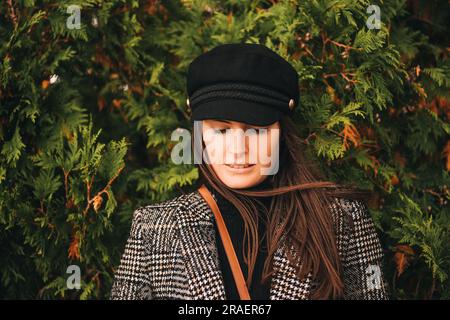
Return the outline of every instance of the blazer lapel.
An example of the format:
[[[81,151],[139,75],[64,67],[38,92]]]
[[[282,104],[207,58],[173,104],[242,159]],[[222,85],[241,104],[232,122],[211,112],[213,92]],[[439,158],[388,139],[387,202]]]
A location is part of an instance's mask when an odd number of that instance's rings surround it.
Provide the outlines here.
[[[207,203],[199,193],[195,192],[194,197],[198,198],[178,212],[178,218],[180,239],[187,272],[189,285],[194,299],[205,300],[215,299],[222,300],[226,299],[223,279],[220,270],[215,238],[214,221],[214,217]]]
[[[193,194],[197,201],[192,201],[188,207],[178,212],[178,218],[180,238],[188,276],[189,285],[194,299],[206,300],[213,299],[225,300],[226,298],[223,279],[220,268],[216,243],[216,236],[214,227],[215,219],[213,214],[207,203],[198,191]],[[273,265],[274,273],[273,273],[269,299],[274,300],[289,300],[308,299],[309,293],[311,288],[312,280],[311,273],[304,279],[299,279],[295,273],[295,267],[288,259],[286,251],[286,245],[283,245],[275,252]]]
[[[309,295],[312,283],[312,275],[310,272],[304,279],[300,279],[295,272],[296,269],[294,264],[289,261],[287,254],[287,246],[284,244],[275,252],[273,264],[274,271],[271,284],[270,297],[271,300],[302,300],[309,299]]]

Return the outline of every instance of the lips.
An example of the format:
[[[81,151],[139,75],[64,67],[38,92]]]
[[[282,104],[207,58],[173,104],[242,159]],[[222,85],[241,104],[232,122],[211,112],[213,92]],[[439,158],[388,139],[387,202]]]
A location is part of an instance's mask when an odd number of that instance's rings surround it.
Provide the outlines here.
[[[242,169],[250,167],[254,165],[255,164],[226,164],[228,167],[236,169]]]

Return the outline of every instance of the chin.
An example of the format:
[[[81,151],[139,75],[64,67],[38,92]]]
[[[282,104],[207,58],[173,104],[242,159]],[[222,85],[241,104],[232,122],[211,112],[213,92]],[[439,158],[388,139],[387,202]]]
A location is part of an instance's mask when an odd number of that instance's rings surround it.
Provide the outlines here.
[[[243,189],[253,187],[261,182],[261,177],[258,173],[259,168],[255,168],[255,170],[251,172],[239,174],[235,174],[231,173],[231,174],[225,170],[224,170],[218,175],[221,181],[230,188],[235,189]]]
[[[242,189],[249,188],[254,185],[255,184],[253,184],[246,182],[232,182],[230,183],[224,182],[229,188],[236,189]]]

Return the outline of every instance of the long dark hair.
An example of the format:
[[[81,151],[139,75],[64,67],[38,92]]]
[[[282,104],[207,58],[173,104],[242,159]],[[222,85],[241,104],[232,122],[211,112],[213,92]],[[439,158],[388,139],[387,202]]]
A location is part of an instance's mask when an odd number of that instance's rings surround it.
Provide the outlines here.
[[[277,174],[267,177],[270,186],[269,190],[235,189],[227,187],[218,177],[210,166],[204,162],[197,164],[200,174],[199,184],[205,183],[213,188],[235,206],[242,216],[245,224],[244,241],[244,260],[248,267],[247,285],[250,285],[259,248],[258,219],[264,219],[267,227],[265,240],[267,241],[268,257],[265,262],[262,277],[265,282],[272,274],[273,257],[275,252],[281,245],[285,234],[288,247],[294,250],[287,250],[288,258],[298,267],[297,274],[301,280],[310,272],[317,285],[311,293],[311,299],[339,298],[343,296],[342,268],[336,243],[335,230],[335,224],[330,209],[332,197],[341,197],[367,201],[370,192],[358,188],[353,185],[345,186],[326,180],[318,166],[306,157],[304,150],[305,142],[300,136],[294,122],[289,117],[285,116],[280,121],[281,134],[280,139],[280,164]],[[268,212],[257,197],[272,196]],[[198,143],[193,135],[192,146]],[[205,147],[202,140],[201,145]]]

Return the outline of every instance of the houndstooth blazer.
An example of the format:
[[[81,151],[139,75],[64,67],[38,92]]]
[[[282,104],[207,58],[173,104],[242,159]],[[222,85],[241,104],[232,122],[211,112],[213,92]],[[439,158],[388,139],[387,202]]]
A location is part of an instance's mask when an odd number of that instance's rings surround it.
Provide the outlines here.
[[[215,241],[214,216],[207,203],[197,190],[160,203],[138,208],[134,211],[131,229],[120,264],[116,271],[110,299],[226,299],[224,285]],[[343,268],[344,291],[346,299],[388,299],[387,285],[383,273],[383,253],[376,231],[365,204],[357,200],[335,198],[332,204],[332,211],[335,223],[337,245]],[[274,272],[271,284],[270,299],[308,299],[315,283],[311,274],[300,280],[294,273],[295,268],[287,258],[286,253],[288,249],[284,243],[276,251],[273,264]]]

